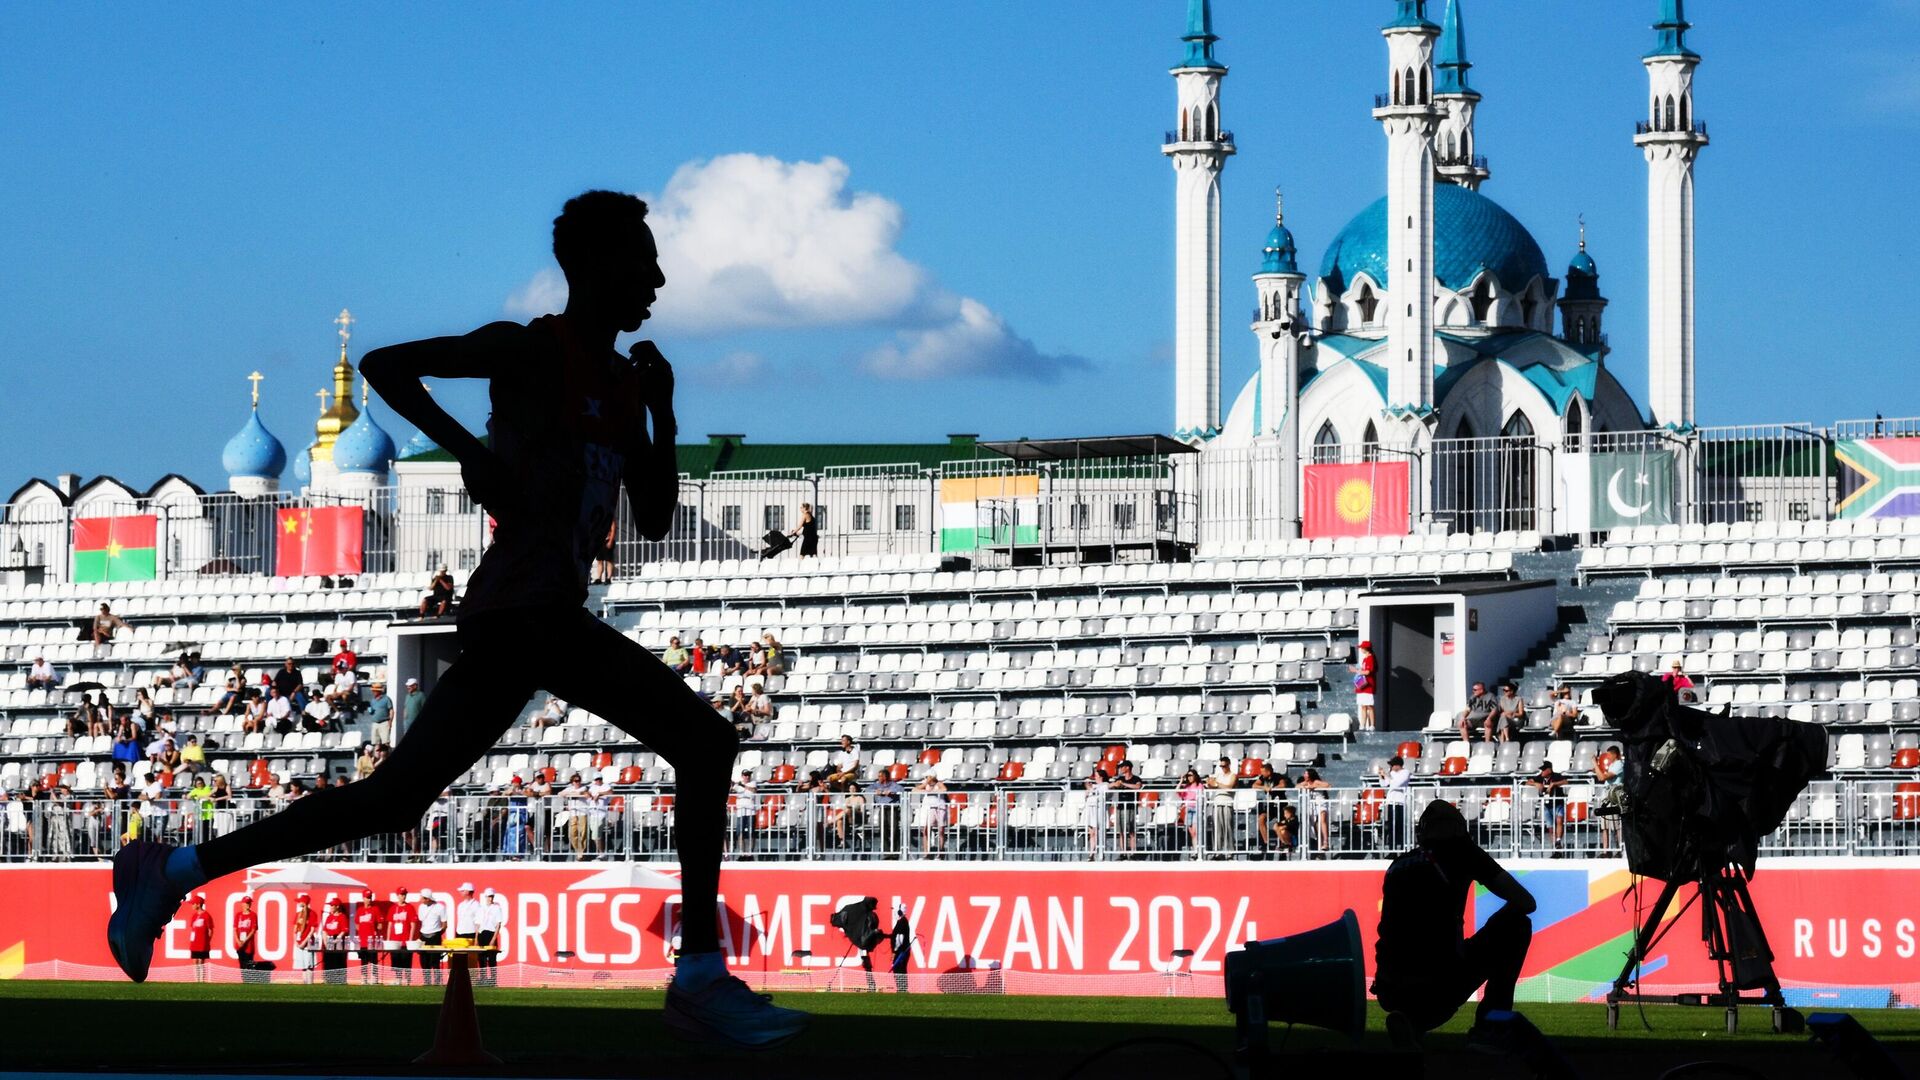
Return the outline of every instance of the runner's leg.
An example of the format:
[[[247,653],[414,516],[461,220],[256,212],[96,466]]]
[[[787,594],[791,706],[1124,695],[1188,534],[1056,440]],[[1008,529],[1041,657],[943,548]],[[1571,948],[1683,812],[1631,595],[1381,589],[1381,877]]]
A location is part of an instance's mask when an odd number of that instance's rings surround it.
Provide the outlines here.
[[[676,841],[682,873],[682,951],[701,954],[719,949],[715,909],[726,826],[726,800],[739,737],[730,724],[651,652],[581,609],[574,622],[546,646],[569,661],[564,670],[546,673],[542,683],[560,697],[618,726],[673,764],[676,776]]]
[[[255,865],[300,856],[377,833],[400,832],[415,826],[441,791],[486,752],[513,723],[532,691],[531,682],[516,674],[516,658],[526,641],[540,638],[526,620],[504,612],[488,618],[477,617],[459,629],[460,655],[442,677],[383,765],[367,779],[339,788],[328,788],[296,801],[285,809],[195,848],[208,880]]]

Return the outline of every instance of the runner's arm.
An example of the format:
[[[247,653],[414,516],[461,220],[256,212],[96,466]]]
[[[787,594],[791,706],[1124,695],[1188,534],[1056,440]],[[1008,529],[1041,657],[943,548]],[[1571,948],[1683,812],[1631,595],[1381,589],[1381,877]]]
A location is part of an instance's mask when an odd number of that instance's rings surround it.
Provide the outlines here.
[[[486,452],[479,439],[446,412],[427,392],[421,380],[425,377],[445,378],[492,379],[507,362],[523,352],[524,325],[503,321],[485,325],[464,336],[440,337],[381,347],[366,353],[361,362],[361,373],[394,411],[417,427],[428,437],[464,463],[473,455]]]
[[[678,505],[679,473],[677,461],[677,426],[672,399],[674,386],[672,368],[651,341],[637,342],[629,353],[638,368],[639,390],[648,413],[651,433],[637,428],[627,448],[624,478],[635,526],[647,540],[664,540],[671,530]]]

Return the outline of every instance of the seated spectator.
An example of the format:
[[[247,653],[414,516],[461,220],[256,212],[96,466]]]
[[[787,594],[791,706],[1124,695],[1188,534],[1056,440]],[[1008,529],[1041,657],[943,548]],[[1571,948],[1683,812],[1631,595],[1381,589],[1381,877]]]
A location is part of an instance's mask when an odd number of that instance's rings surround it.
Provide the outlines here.
[[[153,726],[154,731],[176,737],[179,733],[178,725],[171,710],[160,712]]]
[[[179,762],[179,755],[172,737],[162,733],[156,735],[146,748],[146,757],[157,766],[171,771]]]
[[[1573,737],[1576,725],[1580,717],[1580,709],[1574,701],[1571,687],[1561,686],[1552,689],[1549,701],[1550,710],[1549,731],[1551,738],[1560,739]]]
[[[338,639],[339,651],[332,657],[332,670],[336,673],[347,671],[357,670],[357,655],[350,647],[347,639]]]
[[[763,636],[762,645],[765,673],[770,676],[783,674],[785,664],[782,647],[775,637],[771,632],[765,632]]]
[[[743,708],[735,708],[730,700],[723,695],[716,695],[712,701],[716,710],[727,715],[739,738],[743,740],[750,739],[756,726],[752,716]],[[739,688],[735,688],[737,696]]]
[[[363,743],[355,762],[356,780],[365,780],[374,773],[376,766],[373,743]]]
[[[92,718],[89,722],[86,734],[90,736],[105,736],[113,730],[114,724],[114,717],[112,707],[103,703],[94,709]]]
[[[749,715],[757,722],[773,719],[775,710],[770,698],[765,692],[761,684],[756,683],[752,685],[751,697],[748,706]]]
[[[82,693],[73,713],[68,716],[64,725],[64,733],[69,739],[89,734],[91,727],[96,721],[96,712],[89,695]]]
[[[333,730],[334,710],[325,698],[317,697],[309,702],[301,712],[301,729],[308,732],[325,732]]]
[[[727,704],[732,720],[737,729],[742,723],[750,728],[755,722],[751,713],[750,705],[744,686],[735,686],[732,692],[732,696]]]
[[[204,683],[206,676],[205,665],[199,652],[189,652],[187,663],[192,686],[196,687]]]
[[[829,784],[842,783],[857,778],[860,762],[860,756],[852,738],[846,735],[841,735],[839,749],[834,752],[831,759],[833,769],[828,778]]]
[[[280,692],[279,686],[269,689],[270,696],[265,705],[265,719],[273,731],[283,734],[292,731],[294,711],[292,700]]]
[[[268,730],[270,722],[268,698],[257,695],[247,697],[241,726],[243,733],[263,733]]]
[[[692,662],[687,649],[682,646],[680,637],[676,635],[670,638],[669,645],[663,654],[662,659],[667,666],[677,674],[685,675],[692,671]]]
[[[126,628],[130,625],[123,619],[111,612],[108,604],[103,602],[99,606],[98,612],[92,621],[91,635],[93,644],[97,647],[111,643],[114,634],[117,630]]]
[[[358,673],[350,668],[335,673],[324,694],[326,701],[337,710],[350,713],[356,711],[359,704],[358,691]]]
[[[743,673],[745,665],[740,657],[730,645],[722,645],[711,661],[711,673],[724,677]]]
[[[455,591],[454,580],[444,564],[433,577],[430,583],[428,595],[423,598],[419,606],[419,616],[424,617],[444,617],[448,615],[454,599]]]
[[[1511,741],[1514,735],[1525,727],[1525,709],[1514,684],[1508,683],[1501,686],[1500,692],[1495,701],[1494,723],[1498,731],[1499,740],[1503,742]]]
[[[763,645],[758,640],[750,643],[747,657],[745,661],[744,674],[750,676],[765,676],[767,672],[766,654]]]
[[[144,730],[153,726],[156,712],[152,698],[145,688],[136,689],[135,716],[134,720],[135,724]]]
[[[180,751],[180,758],[182,762],[190,767],[197,768],[204,767],[206,760],[204,750],[196,735],[188,734],[184,745]]]
[[[1698,699],[1694,681],[1684,672],[1682,660],[1676,657],[1671,663],[1669,672],[1662,676],[1662,680],[1674,691],[1677,700],[1683,703],[1696,703]]]
[[[183,653],[177,657],[165,674],[156,676],[153,681],[154,688],[171,687],[182,689],[191,689],[194,685],[191,666],[187,655]]]
[[[114,736],[112,747],[112,760],[129,765],[139,760],[143,756],[138,735],[131,723],[123,719]]]
[[[298,669],[292,656],[284,660],[283,668],[272,675],[272,686],[283,697],[289,699],[292,708],[297,709],[305,707],[306,699],[304,677]]]
[[[1457,716],[1462,739],[1471,741],[1475,727],[1484,727],[1485,738],[1490,741],[1494,738],[1496,702],[1484,683],[1475,681],[1466,706]]]
[[[567,704],[556,696],[549,694],[544,706],[531,720],[531,726],[536,729],[563,725],[566,718]]]
[[[245,707],[238,680],[230,677],[226,682],[226,688],[217,700],[204,711],[210,715],[229,715],[237,710],[243,712]]]
[[[57,686],[58,680],[56,672],[43,656],[36,656],[30,668],[26,682],[27,689],[53,689]]]
[[[112,778],[103,788],[104,795],[108,800],[116,802],[130,798],[131,790],[126,779],[126,766],[120,763],[116,754],[116,763],[113,767]]]

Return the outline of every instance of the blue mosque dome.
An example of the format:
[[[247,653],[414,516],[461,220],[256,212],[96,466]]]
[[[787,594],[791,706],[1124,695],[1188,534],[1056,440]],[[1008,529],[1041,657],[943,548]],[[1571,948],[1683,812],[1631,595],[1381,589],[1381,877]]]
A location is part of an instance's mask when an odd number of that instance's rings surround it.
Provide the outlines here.
[[[292,460],[292,473],[295,489],[311,486],[311,447],[301,450]]]
[[[1296,261],[1296,247],[1291,232],[1282,224],[1276,223],[1263,245],[1262,273],[1298,273]]]
[[[396,447],[391,437],[373,421],[370,408],[363,407],[357,419],[340,434],[333,447],[333,460],[339,473],[386,473],[396,456]]]
[[[1599,274],[1596,263],[1588,253],[1583,238],[1580,248],[1568,265],[1563,299],[1575,300],[1599,298],[1598,278]]]
[[[1537,242],[1511,213],[1477,192],[1452,184],[1434,184],[1434,271],[1441,284],[1453,290],[1465,290],[1483,268],[1491,270],[1504,289],[1518,292],[1534,277],[1550,278],[1547,262]],[[1379,285],[1391,288],[1387,257],[1387,197],[1382,197],[1355,216],[1332,241],[1323,260],[1319,276],[1331,280],[1336,291],[1343,292],[1363,270]]]
[[[222,465],[229,477],[278,478],[286,466],[287,456],[283,445],[263,425],[255,408],[242,429],[227,442],[222,453]]]

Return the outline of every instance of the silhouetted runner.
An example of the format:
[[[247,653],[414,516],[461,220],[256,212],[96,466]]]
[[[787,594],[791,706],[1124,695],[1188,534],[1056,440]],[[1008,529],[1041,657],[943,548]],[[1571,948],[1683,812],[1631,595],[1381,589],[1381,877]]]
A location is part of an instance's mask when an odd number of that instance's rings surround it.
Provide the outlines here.
[[[362,360],[362,374],[390,406],[459,460],[467,490],[498,524],[457,612],[458,653],[385,763],[365,781],[318,792],[227,836],[183,849],[145,841],[129,843],[114,856],[115,912],[108,925],[109,947],[130,979],[145,981],[156,940],[188,891],[225,874],[416,826],[432,802],[511,727],[535,689],[544,689],[614,723],[671,762],[676,772],[676,836],[682,871],[681,958],[668,992],[665,1019],[682,1036],[748,1046],[772,1046],[801,1032],[807,1014],[774,1006],[728,973],[718,944],[715,911],[729,781],[738,738],[731,726],[654,655],[584,610],[591,563],[613,523],[623,480],[638,531],[654,541],[668,534],[678,504],[672,369],[651,341],[638,342],[623,359],[613,348],[618,333],[639,329],[664,282],[643,201],[629,195],[593,190],[569,201],[553,227],[553,251],[570,285],[566,310],[528,323],[493,322],[461,337],[437,338],[375,349]],[[492,406],[486,445],[439,407],[420,382],[424,377],[486,379]],[[536,674],[523,661],[529,641],[565,664]]]

